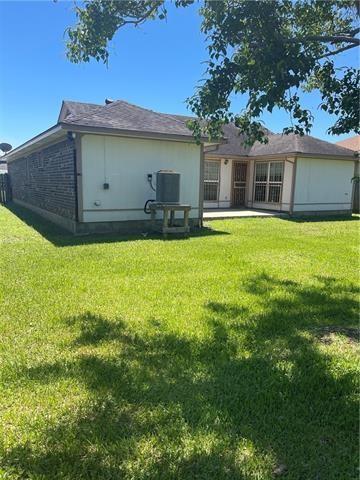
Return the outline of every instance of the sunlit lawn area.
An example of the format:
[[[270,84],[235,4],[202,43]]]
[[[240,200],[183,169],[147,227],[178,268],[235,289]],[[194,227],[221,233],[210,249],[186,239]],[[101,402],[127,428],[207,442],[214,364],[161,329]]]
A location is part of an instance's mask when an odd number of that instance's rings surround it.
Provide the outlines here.
[[[357,479],[358,424],[356,392],[359,367],[356,329],[358,317],[358,221],[354,219],[304,222],[273,218],[256,218],[210,222],[206,231],[190,238],[165,241],[159,238],[100,236],[73,238],[18,208],[14,211],[0,207],[1,330],[0,335],[0,432],[1,440],[0,479],[137,479],[244,479],[343,480]]]

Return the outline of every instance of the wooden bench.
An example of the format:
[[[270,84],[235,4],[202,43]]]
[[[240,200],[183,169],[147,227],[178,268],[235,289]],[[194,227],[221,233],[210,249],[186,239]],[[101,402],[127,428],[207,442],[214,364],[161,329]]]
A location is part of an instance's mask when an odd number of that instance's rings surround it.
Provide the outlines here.
[[[157,211],[162,212],[163,218],[161,232],[165,236],[168,234],[186,234],[190,232],[189,221],[189,213],[191,209],[191,206],[186,204],[175,204],[155,203],[156,202],[149,204],[149,207],[151,214],[152,227],[155,231],[155,225],[156,215]],[[175,212],[179,212],[177,211],[183,212],[183,226],[174,226]]]

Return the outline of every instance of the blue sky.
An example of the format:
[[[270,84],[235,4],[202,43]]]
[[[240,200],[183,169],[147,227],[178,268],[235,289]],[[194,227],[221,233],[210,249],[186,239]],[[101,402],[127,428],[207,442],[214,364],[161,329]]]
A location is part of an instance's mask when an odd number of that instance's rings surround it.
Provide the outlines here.
[[[65,29],[76,22],[72,2],[32,1],[19,2],[15,1],[6,2],[0,1],[0,60],[1,64],[0,87],[0,140],[16,146],[56,123],[62,99],[98,103],[103,103],[105,98],[121,99],[162,112],[187,113],[185,101],[193,92],[205,69],[203,62],[207,59],[204,36],[200,32],[200,18],[197,12],[198,5],[185,9],[175,10],[170,4],[167,21],[150,22],[139,28],[127,27],[118,33],[113,41],[109,66],[93,61],[89,64],[73,65],[65,57]],[[327,114],[317,109],[321,99],[316,93],[305,96],[304,104],[316,114],[312,135],[331,141],[340,140],[349,136],[331,137],[325,133],[333,121]],[[279,111],[263,116],[266,125],[273,131],[280,132],[289,122],[287,114]],[[344,52],[338,65],[359,65],[358,57],[355,51]],[[233,110],[243,105],[243,99],[234,99]]]

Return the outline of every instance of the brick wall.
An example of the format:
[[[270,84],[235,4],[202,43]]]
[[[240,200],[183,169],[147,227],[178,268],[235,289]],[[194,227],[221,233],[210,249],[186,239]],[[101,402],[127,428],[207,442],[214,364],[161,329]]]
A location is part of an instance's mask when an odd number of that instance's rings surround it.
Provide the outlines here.
[[[19,200],[64,217],[74,220],[76,219],[76,199],[74,161],[74,142],[68,139],[50,146],[26,156],[15,160],[9,163],[8,168],[11,180],[13,200]]]

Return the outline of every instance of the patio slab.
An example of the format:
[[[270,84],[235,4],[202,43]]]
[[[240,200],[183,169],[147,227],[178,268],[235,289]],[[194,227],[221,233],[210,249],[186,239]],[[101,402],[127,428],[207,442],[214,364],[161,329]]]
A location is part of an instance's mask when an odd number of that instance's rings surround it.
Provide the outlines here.
[[[248,209],[244,208],[245,209],[204,209],[203,216],[204,220],[209,220],[227,218],[234,218],[257,217],[287,217],[288,215],[287,213],[275,211],[263,210]]]

